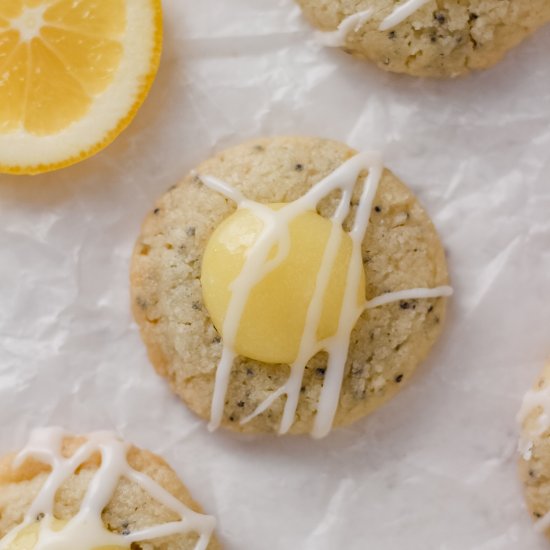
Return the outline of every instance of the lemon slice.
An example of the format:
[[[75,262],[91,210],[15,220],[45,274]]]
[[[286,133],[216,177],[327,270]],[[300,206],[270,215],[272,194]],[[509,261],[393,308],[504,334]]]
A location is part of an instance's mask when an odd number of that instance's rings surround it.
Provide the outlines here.
[[[162,23],[161,0],[0,0],[0,172],[19,174],[34,174],[61,168],[89,157],[108,145],[131,121],[148,93],[158,68],[162,44]]]

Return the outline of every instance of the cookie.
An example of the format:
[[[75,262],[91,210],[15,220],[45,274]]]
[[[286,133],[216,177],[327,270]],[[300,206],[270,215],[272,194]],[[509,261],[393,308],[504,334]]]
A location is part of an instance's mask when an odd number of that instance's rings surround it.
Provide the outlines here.
[[[372,412],[404,386],[440,335],[445,315],[448,276],[444,251],[431,221],[411,192],[389,170],[384,170],[374,155],[359,155],[346,145],[329,140],[305,137],[281,137],[255,140],[222,152],[208,160],[162,196],[146,218],[134,250],[131,269],[131,286],[133,311],[153,365],[192,411],[209,421],[212,428],[221,425],[232,430],[255,433],[312,433],[320,438],[333,426],[348,424]],[[249,244],[253,240],[246,224],[266,230],[260,247],[238,258],[222,245],[231,233]],[[247,276],[258,281],[245,289],[250,299],[242,302],[242,317],[229,312],[227,300],[243,295],[239,288]],[[270,270],[263,264],[253,265],[250,272],[234,263],[257,257],[268,240],[265,261],[281,262]],[[334,252],[331,275],[316,267]],[[315,322],[303,324],[307,313],[314,317],[315,292],[321,296]],[[232,281],[233,291],[214,288],[230,276],[239,278]],[[296,326],[302,331],[298,358],[293,333]],[[295,216],[290,229],[277,225],[284,216]],[[315,241],[332,236],[341,244],[337,247]],[[312,349],[302,346],[309,330]],[[292,365],[275,361],[277,357],[293,359]],[[235,317],[234,336],[227,324]],[[364,234],[355,225],[365,223]],[[358,288],[364,302],[359,307]],[[258,341],[255,334],[268,334]],[[346,284],[341,286],[343,268]]]
[[[521,426],[520,452],[519,471],[524,488],[527,505],[537,530],[544,533],[550,538],[550,363],[548,363],[537,380],[532,390],[528,391],[524,398],[521,410],[518,416]]]
[[[212,537],[214,518],[204,515],[176,474],[162,458],[124,442],[115,435],[107,432],[99,432],[77,437],[57,428],[46,428],[34,431],[28,444],[20,453],[6,456],[0,460],[0,549],[5,550],[31,550],[36,547],[69,550],[82,547],[93,548],[159,550],[213,550],[220,547]]]
[[[506,52],[518,44],[539,28],[550,21],[550,3],[545,0],[534,0],[527,2],[509,0],[297,0],[308,20],[321,31],[318,35],[319,41],[328,46],[336,46],[357,57],[372,61],[384,70],[424,77],[454,77],[465,74],[473,70],[488,68],[498,62]]]

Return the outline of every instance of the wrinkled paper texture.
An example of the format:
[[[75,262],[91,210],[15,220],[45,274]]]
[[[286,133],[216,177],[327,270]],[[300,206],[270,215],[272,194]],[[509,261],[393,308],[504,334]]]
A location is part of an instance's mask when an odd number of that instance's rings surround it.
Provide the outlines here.
[[[543,550],[547,544],[532,529],[516,474],[516,413],[523,395],[550,354],[550,62],[550,28],[543,29],[492,70],[455,81],[426,81],[390,74],[315,43],[312,32],[291,0],[165,0],[165,50],[156,86],[133,124],[114,144],[92,159],[57,173],[32,178],[0,176],[0,448],[1,452],[23,445],[31,427],[58,423],[72,430],[115,429],[134,442],[164,455],[182,476],[198,500],[219,519],[219,536],[228,550]],[[317,443],[307,438],[241,438],[222,432],[212,434],[172,396],[165,381],[154,374],[129,312],[128,271],[130,252],[144,216],[157,197],[201,160],[222,149],[258,135],[307,134],[336,138],[362,150],[380,149],[388,166],[412,187],[433,218],[446,246],[455,291],[446,331],[430,357],[404,391],[374,415]]]

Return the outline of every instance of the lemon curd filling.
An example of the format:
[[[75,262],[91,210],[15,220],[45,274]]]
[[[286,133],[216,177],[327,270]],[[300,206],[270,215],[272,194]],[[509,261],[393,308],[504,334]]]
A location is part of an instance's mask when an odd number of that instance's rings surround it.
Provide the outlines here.
[[[313,211],[307,211],[294,218],[288,225],[289,246],[287,255],[251,289],[241,317],[234,344],[235,353],[267,363],[293,363],[298,356],[305,327],[308,309],[311,302],[328,241],[335,222],[325,218]],[[224,336],[224,322],[232,292],[232,284],[241,272],[249,252],[260,236],[265,224],[249,209],[241,208],[220,224],[211,237],[206,248],[203,260],[201,281],[205,304],[218,331]],[[330,271],[329,283],[322,299],[322,311],[316,330],[316,338],[320,343],[336,334],[340,317],[353,244],[348,234],[338,225],[340,245]],[[358,306],[365,302],[365,277],[362,265],[356,292]],[[277,253],[277,244],[270,251],[267,261],[273,260]],[[276,211],[285,205],[271,203],[270,208]]]
[[[52,550],[55,548],[59,549],[60,541],[43,544],[43,539],[40,534],[42,526],[41,521],[30,525],[19,532],[13,541],[6,546],[4,550],[40,550],[45,549]],[[68,522],[53,518],[49,520],[49,528],[52,534],[63,537],[63,531]],[[72,546],[70,550],[128,550],[131,546],[106,546],[90,547],[86,545],[80,546]]]

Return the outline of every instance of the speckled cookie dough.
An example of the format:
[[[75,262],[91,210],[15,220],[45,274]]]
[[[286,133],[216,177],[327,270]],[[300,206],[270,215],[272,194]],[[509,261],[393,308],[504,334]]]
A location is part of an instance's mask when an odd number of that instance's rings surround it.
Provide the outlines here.
[[[543,532],[550,538],[550,361],[543,370],[534,387],[526,394],[519,418],[521,423],[520,460],[520,476],[523,483],[527,505],[537,530]]]
[[[209,419],[216,368],[222,351],[221,338],[212,323],[203,302],[200,279],[202,255],[215,228],[236,209],[235,204],[205,186],[198,177],[191,174],[161,197],[146,219],[134,250],[131,272],[131,285],[133,310],[151,359],[158,373],[167,378],[173,390],[200,418]],[[426,355],[440,334],[445,316],[445,298],[403,300],[363,313],[353,331],[335,425],[348,424],[370,413],[391,397],[408,381],[417,365]],[[367,299],[388,292],[418,287],[434,287],[446,284],[448,279],[444,251],[430,219],[409,190],[387,169],[380,183],[362,249]],[[355,154],[348,146],[329,140],[297,137],[281,137],[256,140],[222,152],[198,166],[198,172],[225,180],[251,199],[264,202],[289,202],[295,200]],[[222,425],[233,430],[249,432],[276,432],[280,422],[285,398],[281,397],[266,411],[245,425],[239,423],[275,390],[285,383],[289,374],[289,365],[270,364],[239,357],[232,368]],[[318,353],[307,365],[295,420],[289,433],[310,433],[327,366],[326,353]],[[322,215],[331,214],[338,198],[331,194],[318,208]],[[358,200],[359,184],[352,199],[352,216]]]
[[[21,525],[43,487],[50,479],[51,468],[40,459],[27,457],[21,464],[16,464],[16,453],[0,457],[0,547],[21,550],[34,548],[33,536],[23,531],[24,539],[9,542],[4,538]],[[135,481],[123,478],[118,481],[111,499],[103,510],[102,519],[109,532],[127,536],[152,526],[180,521],[182,518],[156,500]],[[89,497],[90,484],[95,483],[95,491],[104,491],[106,487],[98,488],[97,473],[102,463],[99,453],[94,453],[77,468],[61,485],[55,494],[53,513],[56,522],[68,522],[77,515],[84,498]],[[198,513],[202,512],[176,474],[163,459],[146,450],[130,447],[127,456],[127,462],[131,468],[147,476],[185,506]],[[130,548],[134,550],[194,550],[199,539],[195,532],[166,536],[150,541],[141,541],[122,546],[107,546],[114,549]],[[74,457],[88,441],[85,437],[68,436],[61,440],[60,457]],[[40,512],[33,520],[30,529],[38,528],[46,515]],[[213,537],[206,549],[216,550],[220,548],[219,544]],[[85,545],[88,539],[79,541]]]
[[[520,1],[516,0],[397,0],[297,0],[308,20],[321,31],[318,38],[323,42],[332,42],[354,56],[372,61],[385,70],[424,77],[454,77],[468,73],[472,70],[488,68],[498,62],[504,54],[542,26],[550,21],[550,2],[543,0]],[[408,17],[402,16],[391,19],[386,18],[408,3],[412,12]],[[348,31],[335,36],[334,31],[347,19]],[[362,12],[363,16],[353,21],[346,18]]]

